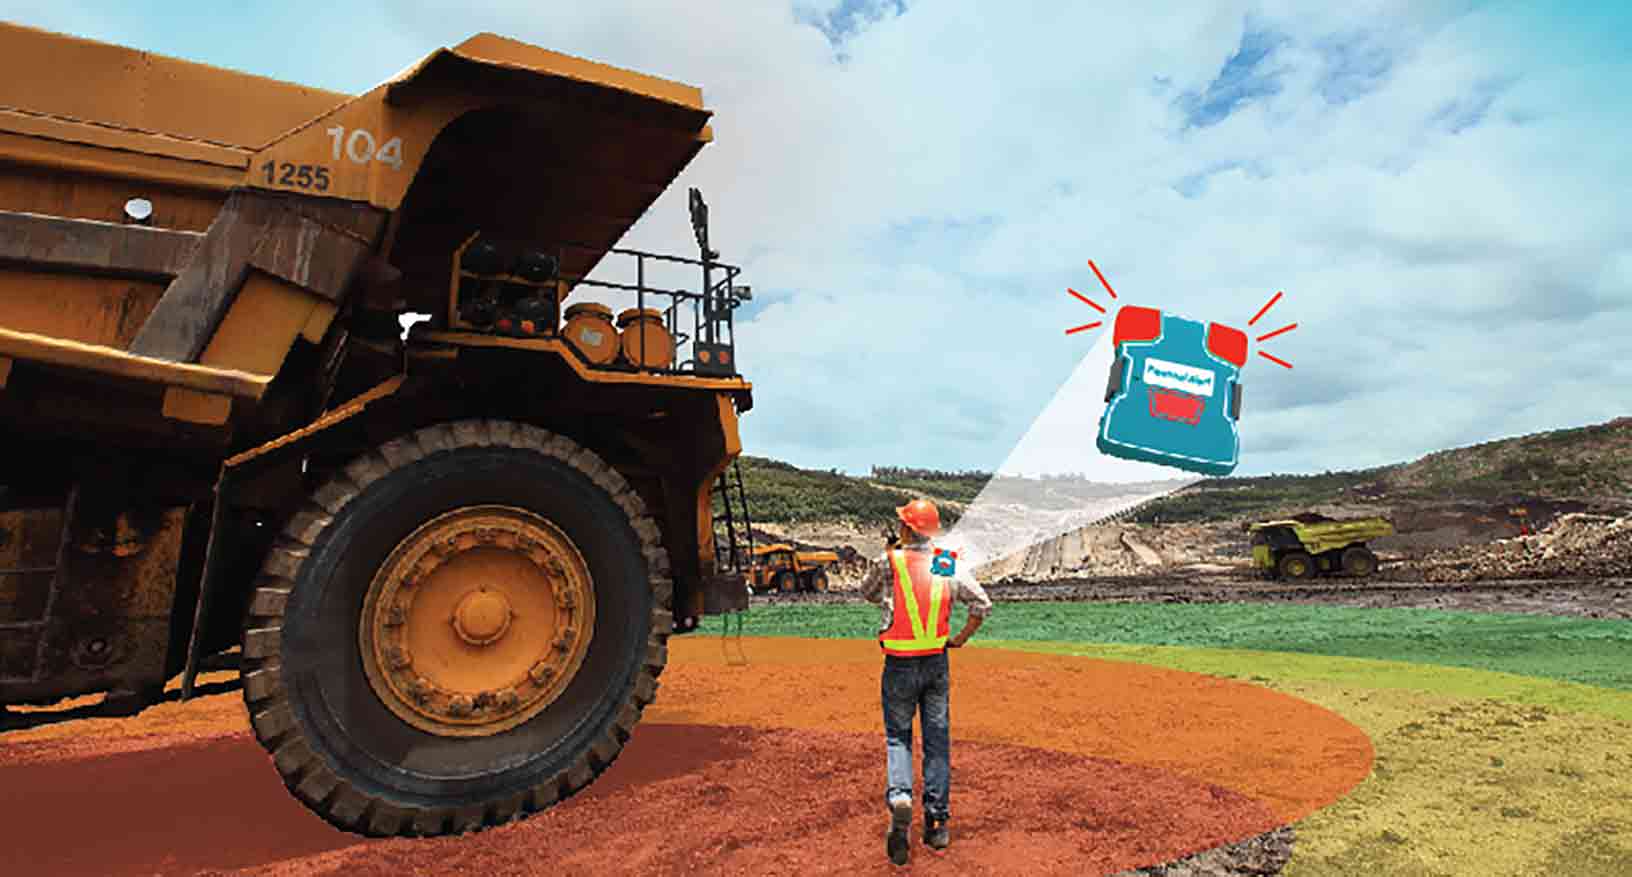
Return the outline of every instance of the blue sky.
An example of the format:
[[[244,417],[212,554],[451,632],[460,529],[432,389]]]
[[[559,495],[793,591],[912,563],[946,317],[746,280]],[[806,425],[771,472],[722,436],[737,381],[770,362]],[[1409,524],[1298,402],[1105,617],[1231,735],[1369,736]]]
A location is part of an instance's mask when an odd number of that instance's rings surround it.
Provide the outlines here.
[[[1296,366],[1290,371],[1254,356],[1245,373],[1241,474],[1365,467],[1501,436],[1598,422],[1632,411],[1632,211],[1626,210],[1632,69],[1623,39],[1632,29],[1632,3],[1302,2],[1163,3],[1157,12],[1128,12],[1123,4],[1013,2],[1002,7],[978,0],[757,3],[633,0],[545,7],[532,2],[281,4],[0,2],[7,19],[343,91],[363,91],[435,48],[484,30],[702,86],[716,117],[716,139],[630,236],[628,244],[688,252],[684,187],[701,185],[712,203],[714,245],[745,266],[758,298],[739,324],[740,360],[756,385],[756,409],[742,422],[747,450],[812,467],[862,471],[874,464],[990,469],[1005,460],[1098,337],[1062,331],[1093,316],[1065,287],[1104,297],[1085,261],[1094,258],[1125,300],[1240,326],[1278,289],[1286,296],[1253,332],[1297,321],[1299,329],[1262,346]]]

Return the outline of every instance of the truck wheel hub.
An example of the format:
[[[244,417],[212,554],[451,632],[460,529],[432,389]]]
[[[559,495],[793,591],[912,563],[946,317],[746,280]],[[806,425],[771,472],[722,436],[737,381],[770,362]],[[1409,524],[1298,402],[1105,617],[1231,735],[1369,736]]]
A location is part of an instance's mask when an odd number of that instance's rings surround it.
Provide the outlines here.
[[[460,601],[452,621],[456,632],[463,641],[471,645],[480,646],[490,645],[500,639],[508,630],[513,612],[509,602],[502,593],[488,590],[484,587],[469,593]]]
[[[547,520],[528,511],[506,506],[472,506],[448,512],[428,522],[399,543],[377,572],[366,595],[357,633],[365,671],[375,694],[386,707],[411,726],[442,736],[488,736],[516,727],[548,707],[570,683],[585,658],[593,635],[595,609],[594,590],[588,567],[571,539]]]

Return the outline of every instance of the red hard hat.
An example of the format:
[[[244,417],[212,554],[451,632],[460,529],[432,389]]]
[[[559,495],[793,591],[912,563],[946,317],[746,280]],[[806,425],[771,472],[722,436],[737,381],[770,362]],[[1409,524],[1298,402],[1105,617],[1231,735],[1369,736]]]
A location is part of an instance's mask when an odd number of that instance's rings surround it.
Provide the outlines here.
[[[925,499],[916,499],[896,509],[898,518],[922,536],[931,537],[939,533],[941,528],[938,511],[933,503]]]

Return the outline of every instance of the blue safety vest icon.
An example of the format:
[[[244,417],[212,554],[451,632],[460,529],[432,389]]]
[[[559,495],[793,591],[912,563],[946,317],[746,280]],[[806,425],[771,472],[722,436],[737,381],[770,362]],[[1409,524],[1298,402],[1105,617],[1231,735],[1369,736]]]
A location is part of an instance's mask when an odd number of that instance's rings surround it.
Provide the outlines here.
[[[1128,306],[1119,310],[1113,332],[1115,351],[1096,443],[1101,452],[1120,458],[1159,464],[1208,475],[1228,475],[1237,466],[1239,449],[1238,423],[1241,400],[1240,372],[1248,352],[1245,333],[1213,322],[1208,324],[1148,308]]]

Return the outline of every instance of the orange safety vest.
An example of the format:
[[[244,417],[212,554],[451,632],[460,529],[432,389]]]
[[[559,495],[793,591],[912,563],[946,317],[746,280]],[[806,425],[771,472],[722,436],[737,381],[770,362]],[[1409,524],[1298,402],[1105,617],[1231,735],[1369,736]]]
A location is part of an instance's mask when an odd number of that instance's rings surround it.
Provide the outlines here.
[[[888,553],[893,572],[893,595],[891,625],[880,636],[880,645],[886,654],[901,656],[916,656],[937,654],[944,650],[949,637],[950,616],[952,599],[949,586],[944,577],[931,575],[928,552],[893,550]]]

